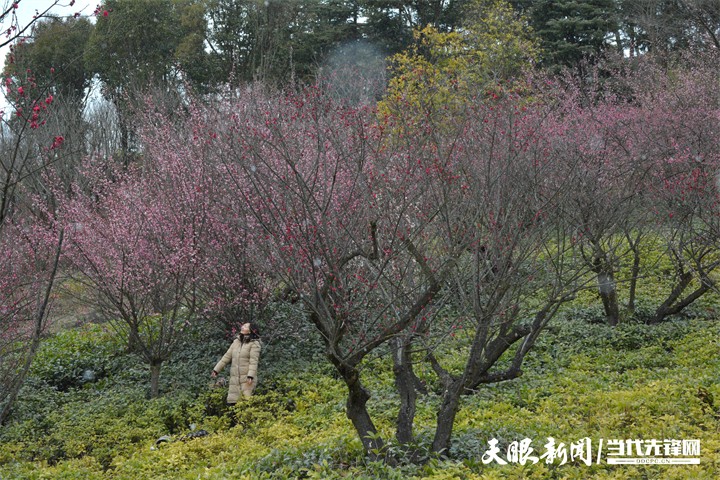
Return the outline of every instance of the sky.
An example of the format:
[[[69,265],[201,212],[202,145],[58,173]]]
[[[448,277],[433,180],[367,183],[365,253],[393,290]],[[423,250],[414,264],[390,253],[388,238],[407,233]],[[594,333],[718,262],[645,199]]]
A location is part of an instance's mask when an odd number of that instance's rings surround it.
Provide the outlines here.
[[[12,2],[18,4],[17,12],[18,18],[21,22],[30,20],[35,13],[35,11],[42,12],[55,3],[57,4],[50,12],[58,15],[72,15],[77,12],[79,12],[84,15],[91,15],[98,3],[102,3],[98,0],[75,0],[75,3],[70,0],[60,0],[56,3],[52,0],[2,0],[0,3],[10,5]],[[70,3],[74,3],[71,7]]]
[[[17,23],[21,28],[31,22],[34,16],[42,13],[50,7],[53,6],[47,14],[62,16],[72,16],[77,13],[90,18],[99,2],[99,0],[60,0],[56,1],[50,0],[0,0],[1,11],[4,12],[11,8],[13,4],[17,4],[15,11],[17,18]],[[8,15],[0,26],[0,32],[4,32],[15,22]],[[9,45],[0,48],[0,62],[4,69],[4,63],[9,49]],[[7,104],[3,95],[0,94],[0,111],[5,112],[7,108]],[[4,33],[0,37],[0,44],[7,40]],[[69,5],[72,1],[73,5]]]
[[[17,5],[15,11],[17,18],[17,22],[21,28],[31,22],[34,16],[43,12],[56,3],[56,5],[49,10],[48,14],[63,16],[72,16],[77,13],[79,13],[84,16],[92,16],[93,13],[98,3],[98,0],[63,0],[54,1],[50,0],[0,0],[0,6],[3,12],[12,7],[13,3]],[[6,31],[12,24],[11,20],[8,15],[1,24],[1,31]],[[9,46],[0,48],[0,62],[4,63]],[[0,43],[5,40],[5,36],[0,37]],[[73,5],[69,5],[72,1]]]

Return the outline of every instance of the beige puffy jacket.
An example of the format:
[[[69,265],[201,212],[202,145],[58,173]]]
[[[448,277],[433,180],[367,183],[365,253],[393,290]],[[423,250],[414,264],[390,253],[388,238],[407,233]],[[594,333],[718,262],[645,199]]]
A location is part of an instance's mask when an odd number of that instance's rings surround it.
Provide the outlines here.
[[[261,348],[261,344],[260,340],[251,340],[243,342],[236,338],[233,342],[230,347],[213,369],[215,372],[220,373],[227,364],[231,363],[230,374],[229,390],[227,398],[227,403],[236,403],[242,395],[247,397],[251,396],[257,381],[257,371]],[[246,382],[248,377],[252,377],[254,381],[248,386]]]

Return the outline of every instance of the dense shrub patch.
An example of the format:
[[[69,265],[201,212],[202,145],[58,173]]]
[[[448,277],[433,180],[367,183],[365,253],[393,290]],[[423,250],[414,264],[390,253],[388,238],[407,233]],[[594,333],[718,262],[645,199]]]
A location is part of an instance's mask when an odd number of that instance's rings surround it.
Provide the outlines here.
[[[64,331],[45,342],[11,421],[0,433],[0,469],[3,479],[80,478],[268,478],[437,478],[713,478],[720,469],[720,442],[716,434],[720,425],[720,329],[714,321],[679,319],[650,327],[639,322],[623,324],[614,329],[594,322],[583,311],[568,311],[557,319],[528,358],[523,377],[513,381],[482,387],[475,395],[464,397],[448,459],[429,458],[434,412],[440,397],[433,390],[435,380],[430,372],[420,372],[431,388],[418,402],[415,453],[426,459],[419,465],[394,445],[395,465],[364,459],[361,445],[344,413],[344,386],[324,366],[316,364],[318,348],[306,345],[301,350],[289,350],[281,339],[266,346],[263,361],[263,379],[255,397],[230,409],[225,405],[225,388],[210,388],[207,370],[224,350],[227,340],[200,334],[191,339],[163,373],[164,396],[148,400],[144,366],[132,355],[123,352],[117,340],[100,326]],[[570,463],[563,465],[485,465],[481,460],[491,438],[502,448],[526,437],[538,450],[550,436],[568,443],[587,436],[595,440],[617,438],[680,438],[701,440],[701,463],[697,466],[619,466]],[[392,390],[392,373],[382,359],[370,363],[367,382],[374,394],[370,404],[383,436],[390,437],[399,402]],[[94,381],[79,381],[88,367],[99,373]],[[182,440],[193,428],[208,431],[208,435]],[[170,441],[155,445],[160,436]]]

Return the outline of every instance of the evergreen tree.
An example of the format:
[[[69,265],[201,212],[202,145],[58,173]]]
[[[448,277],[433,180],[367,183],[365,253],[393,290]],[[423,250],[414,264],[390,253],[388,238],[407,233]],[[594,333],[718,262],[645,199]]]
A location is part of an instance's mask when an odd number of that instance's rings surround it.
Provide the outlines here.
[[[720,2],[713,0],[622,0],[621,5],[622,18],[628,38],[633,41],[630,46],[632,54],[648,51],[660,54],[667,54],[689,49],[697,51],[711,50],[720,51]]]
[[[215,71],[218,81],[229,81],[235,84],[258,80],[272,84],[279,85],[312,78],[329,53],[339,45],[359,38],[358,27],[359,10],[355,1],[339,0],[282,0],[261,1],[257,0],[212,0],[208,12],[212,26],[209,42],[213,53]]]
[[[457,29],[462,22],[463,10],[471,1],[468,0],[361,0],[363,14],[366,19],[364,34],[370,41],[382,48],[389,54],[395,54],[409,47],[413,41],[413,29],[422,29],[429,26],[438,31],[444,33],[451,32]]]
[[[531,25],[540,39],[544,54],[540,63],[547,67],[570,66],[578,66],[583,59],[596,57],[611,46],[611,40],[617,30],[617,6],[615,0],[519,0],[514,5],[527,13]]]
[[[11,52],[6,57],[3,76],[24,76],[30,71],[35,83],[55,96],[62,96],[71,101],[81,101],[92,77],[85,68],[83,61],[83,53],[94,26],[87,20],[80,18],[46,18],[33,25],[31,39],[14,45]]]

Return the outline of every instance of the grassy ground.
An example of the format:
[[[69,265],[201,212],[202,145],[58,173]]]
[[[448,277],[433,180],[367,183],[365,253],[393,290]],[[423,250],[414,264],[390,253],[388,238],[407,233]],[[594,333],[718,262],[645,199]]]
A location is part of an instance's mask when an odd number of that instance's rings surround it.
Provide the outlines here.
[[[652,327],[631,323],[612,329],[596,322],[592,310],[576,309],[557,317],[528,359],[524,375],[514,381],[488,386],[465,398],[456,422],[450,460],[433,459],[421,465],[401,463],[395,467],[367,460],[344,412],[345,389],[319,355],[310,331],[305,342],[286,341],[266,346],[262,360],[263,375],[257,396],[229,410],[224,405],[225,388],[212,388],[207,374],[229,343],[199,330],[163,370],[163,398],[147,400],[148,370],[133,355],[119,354],[123,346],[105,325],[89,325],[60,332],[45,343],[10,424],[0,432],[0,479],[76,478],[81,479],[313,478],[556,479],[718,478],[720,474],[720,361],[719,326],[707,308],[688,317]],[[607,465],[606,456],[590,465],[570,458],[570,445],[588,438],[596,454],[598,443],[622,440],[700,440],[699,465]],[[369,406],[384,438],[392,438],[392,424],[399,404],[386,358],[379,357],[367,365],[365,381],[374,394]],[[504,455],[513,442],[529,439],[535,456],[545,454],[549,436],[567,446],[568,462],[488,464],[481,460],[495,438]],[[420,399],[416,428],[418,449],[426,449],[431,441],[438,394],[432,391]],[[191,432],[192,426],[209,434],[184,441],[180,437]],[[462,337],[448,351],[446,359],[451,361],[454,349],[462,348]],[[421,368],[418,372],[433,386],[432,373]],[[173,440],[156,446],[155,441],[164,435]]]

